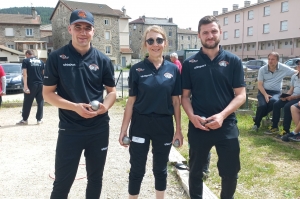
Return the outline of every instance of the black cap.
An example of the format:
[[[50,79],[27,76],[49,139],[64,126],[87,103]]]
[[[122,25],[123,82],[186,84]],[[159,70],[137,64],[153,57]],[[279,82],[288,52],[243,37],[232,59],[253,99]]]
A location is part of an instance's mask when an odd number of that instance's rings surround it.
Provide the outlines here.
[[[70,25],[71,25],[78,22],[84,22],[89,24],[93,26],[94,26],[94,19],[93,15],[89,12],[81,9],[76,9],[78,10],[74,10],[71,14],[70,19]]]

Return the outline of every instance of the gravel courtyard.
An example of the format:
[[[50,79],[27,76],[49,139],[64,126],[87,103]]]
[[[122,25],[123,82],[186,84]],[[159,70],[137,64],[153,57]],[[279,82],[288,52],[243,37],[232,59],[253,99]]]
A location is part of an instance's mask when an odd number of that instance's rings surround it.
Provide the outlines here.
[[[44,106],[44,123],[41,125],[36,125],[35,112],[36,114],[36,106],[33,106],[29,120],[29,125],[25,126],[16,126],[15,123],[21,119],[21,107],[11,108],[2,108],[0,111],[0,141],[0,169],[1,173],[0,180],[0,199],[44,199],[49,198],[52,188],[54,173],[54,167],[55,149],[57,137],[58,123],[58,112],[56,107],[48,106]],[[128,149],[121,147],[118,142],[119,131],[123,115],[123,108],[115,105],[109,112],[111,117],[110,126],[110,142],[104,175],[101,199],[126,199],[127,195],[128,175],[130,167]],[[84,158],[82,156],[77,175],[69,195],[69,199],[84,199],[86,184]],[[149,153],[147,165],[147,169],[142,186],[140,196],[141,199],[154,199],[155,197],[153,173],[151,169],[152,165],[151,153]],[[176,176],[172,171],[172,167],[170,167],[169,172],[167,194],[167,199],[188,199]]]

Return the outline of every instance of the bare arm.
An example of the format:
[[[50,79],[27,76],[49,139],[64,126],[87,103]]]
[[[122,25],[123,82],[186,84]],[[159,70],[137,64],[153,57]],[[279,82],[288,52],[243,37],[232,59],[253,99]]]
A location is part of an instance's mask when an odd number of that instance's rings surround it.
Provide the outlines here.
[[[126,104],[124,113],[123,118],[119,140],[120,145],[127,147],[125,144],[124,146],[122,140],[124,136],[127,136],[127,130],[132,117],[133,110],[133,106],[136,100],[136,96],[130,96],[128,99]]]
[[[180,142],[180,146],[182,146],[183,142],[183,136],[181,130],[181,116],[180,103],[179,96],[172,96],[172,101],[174,109],[174,116],[176,124],[176,128],[175,133],[173,140],[173,144],[176,139],[178,139]]]
[[[206,122],[199,116],[194,114],[190,99],[191,94],[190,90],[184,89],[183,90],[181,98],[181,102],[184,109],[189,119],[193,124],[195,127],[203,130],[209,131],[210,130],[201,124],[202,123]]]
[[[208,121],[212,120],[212,122],[207,123],[205,126],[211,129],[217,129],[221,127],[224,120],[226,118],[232,113],[236,111],[241,105],[245,103],[246,99],[246,91],[245,87],[241,87],[239,88],[234,88],[235,96],[233,99],[227,106],[223,111],[208,118],[207,119]]]
[[[112,107],[116,100],[116,87],[110,87],[106,86],[105,89],[106,87],[107,94],[103,102],[103,104],[100,104],[100,107],[98,111],[97,112],[98,116],[100,114],[102,114],[106,112]]]
[[[24,88],[24,92],[28,94],[29,92],[30,94],[30,91],[28,87],[27,78],[28,77],[27,73],[27,69],[23,68],[25,69],[22,69],[23,77]]]

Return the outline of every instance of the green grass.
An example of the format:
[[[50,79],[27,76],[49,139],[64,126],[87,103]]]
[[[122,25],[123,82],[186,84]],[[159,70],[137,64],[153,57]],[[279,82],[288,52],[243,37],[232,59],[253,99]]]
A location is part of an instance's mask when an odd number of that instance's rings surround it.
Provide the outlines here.
[[[235,195],[235,199],[296,199],[300,199],[300,176],[299,172],[300,168],[300,143],[291,142],[287,143],[262,133],[267,129],[261,129],[257,132],[253,132],[249,131],[253,124],[251,115],[237,115],[240,134],[239,138],[241,151],[240,153],[241,167],[239,174],[238,184]],[[205,182],[208,187],[218,196],[220,196],[221,182],[216,165],[218,158],[214,147],[213,148],[210,168],[211,172],[210,177]],[[188,160],[188,142],[187,137],[188,123],[188,119],[182,108],[182,131],[185,138],[184,139],[183,146],[177,150]],[[115,105],[125,106],[125,100],[121,100]],[[294,125],[290,128],[294,128]]]

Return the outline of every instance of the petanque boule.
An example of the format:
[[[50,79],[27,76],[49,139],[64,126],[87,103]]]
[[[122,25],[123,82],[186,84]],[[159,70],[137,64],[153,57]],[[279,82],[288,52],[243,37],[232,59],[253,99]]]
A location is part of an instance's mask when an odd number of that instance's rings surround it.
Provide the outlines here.
[[[94,100],[90,102],[91,108],[92,110],[97,111],[99,108],[99,103],[100,105],[99,101],[95,100]]]
[[[201,122],[201,125],[205,126],[204,125],[208,122],[205,121],[206,122]],[[206,118],[207,117],[201,116],[202,119],[205,120]]]
[[[123,144],[125,145],[129,145],[131,140],[130,139],[129,137],[125,136],[124,136],[122,140]]]
[[[177,148],[180,146],[180,142],[177,138],[174,142],[173,146]]]

